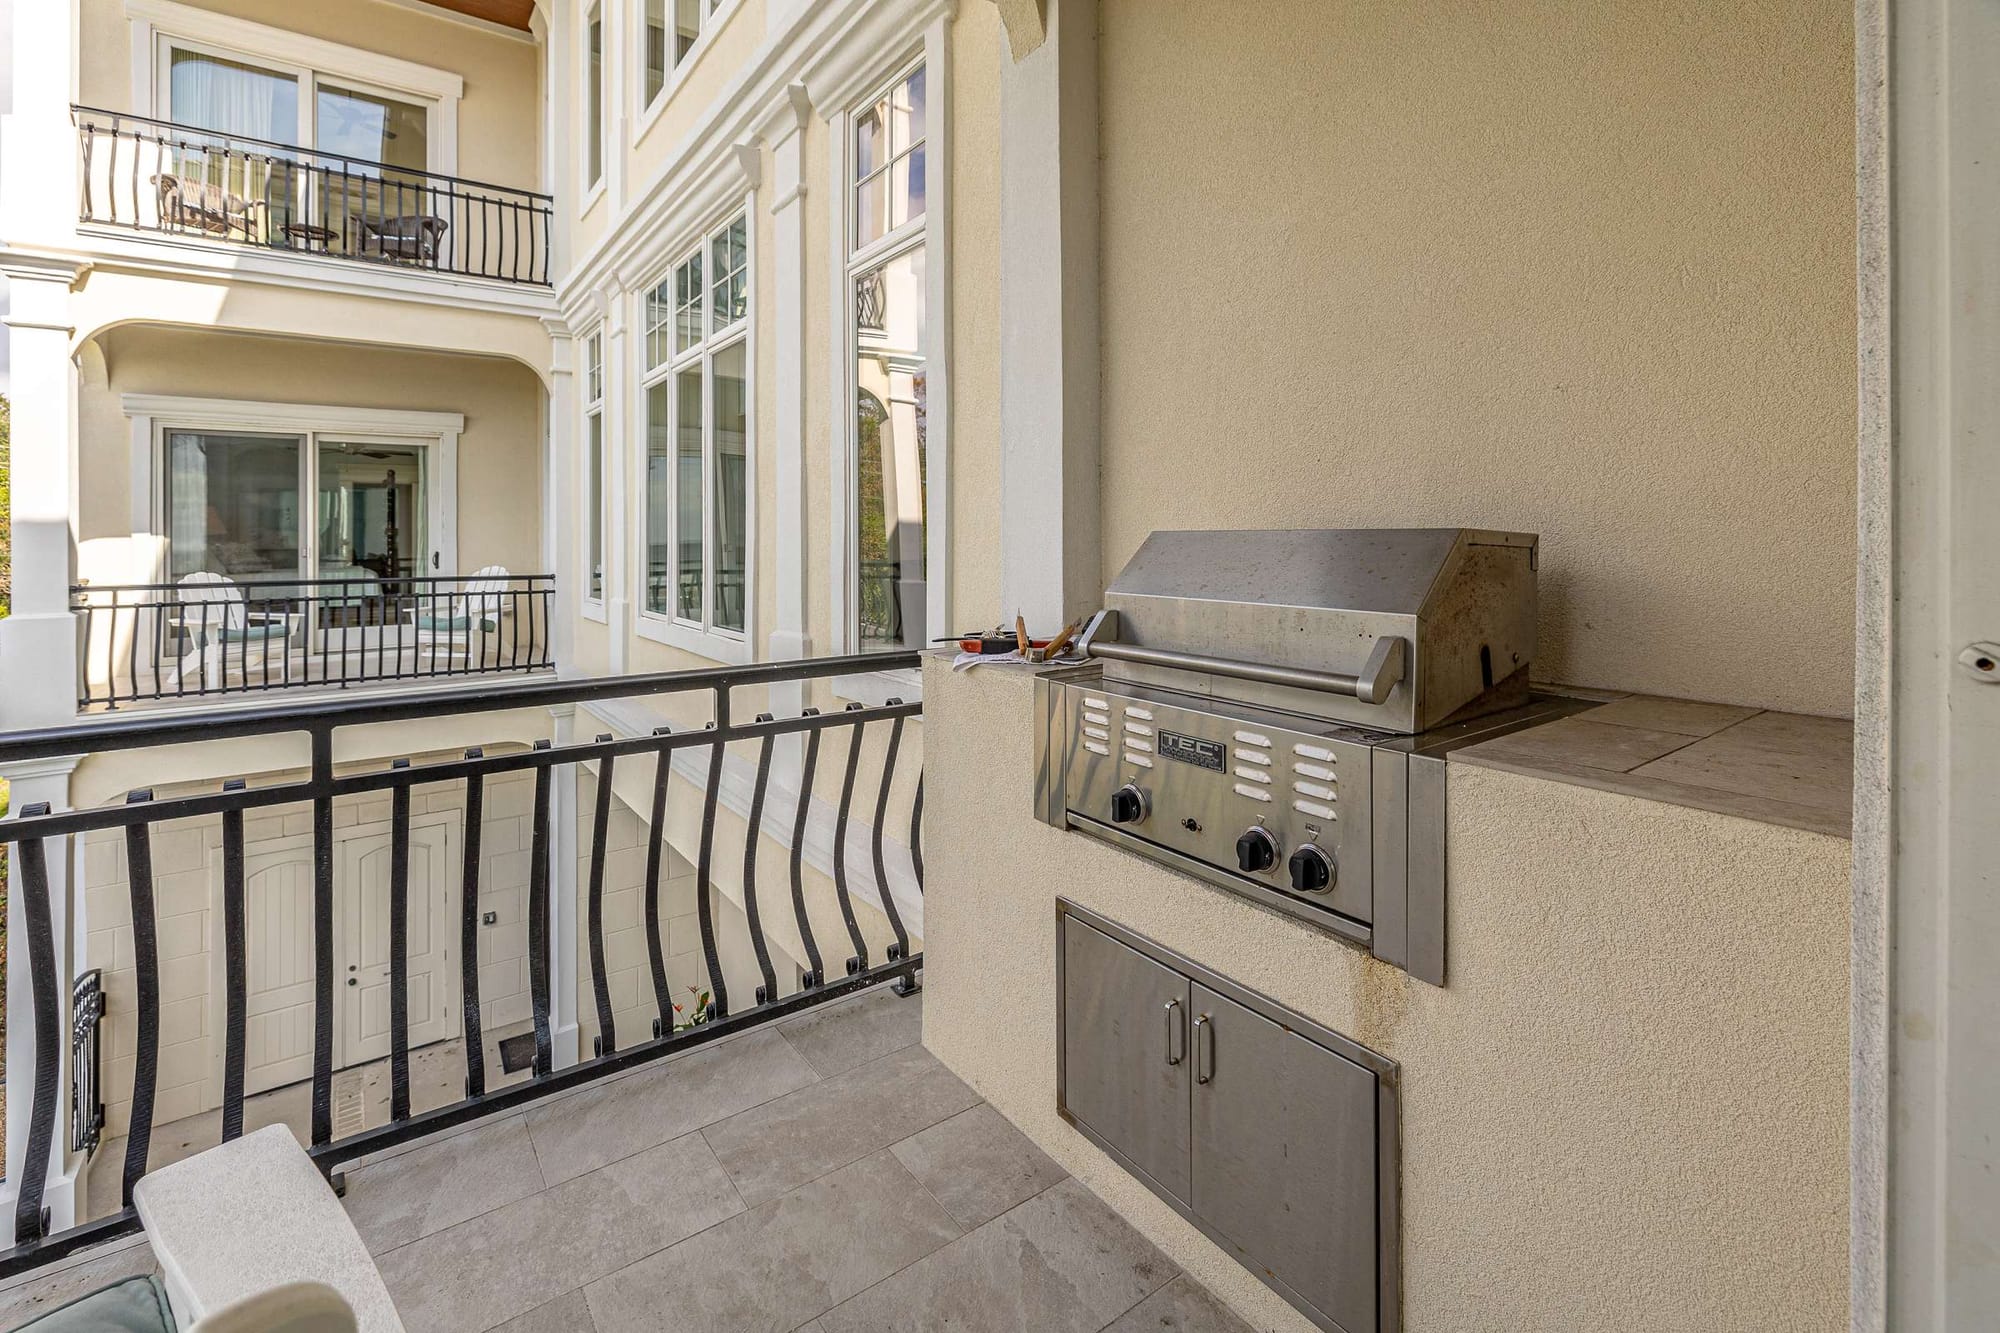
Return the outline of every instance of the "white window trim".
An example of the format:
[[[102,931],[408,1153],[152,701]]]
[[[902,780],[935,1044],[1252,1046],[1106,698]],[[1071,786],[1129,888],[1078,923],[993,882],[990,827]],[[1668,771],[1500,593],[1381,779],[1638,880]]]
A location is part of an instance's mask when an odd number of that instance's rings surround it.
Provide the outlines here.
[[[640,141],[664,111],[679,84],[713,45],[716,34],[741,6],[738,0],[713,0],[714,7],[704,18],[702,29],[685,57],[677,64],[669,64],[660,90],[648,102],[645,90],[646,70],[645,27],[647,0],[631,0],[635,17],[635,58],[632,71],[635,114],[633,142]],[[673,0],[664,0],[670,12]]]
[[[132,516],[135,534],[156,537],[164,575],[168,528],[165,511],[165,434],[171,430],[222,430],[308,436],[308,468],[316,467],[316,436],[413,445],[427,450],[428,532],[434,564],[426,573],[446,577],[466,572],[458,568],[456,487],[458,442],[464,428],[463,414],[325,405],[286,404],[146,394],[125,394],[120,403],[132,426]],[[302,559],[310,568],[317,559],[312,533],[301,533]]]
[[[941,16],[926,28],[921,49],[883,66],[883,74],[828,116],[830,191],[837,203],[830,250],[834,419],[831,431],[829,590],[831,653],[841,655],[859,651],[853,618],[855,567],[850,528],[856,514],[855,475],[853,304],[851,272],[896,252],[920,235],[926,250],[927,409],[926,488],[926,643],[949,633],[950,276],[949,227],[950,134],[949,19]],[[853,114],[921,61],[926,67],[926,106],[935,111],[926,130],[926,211],[924,221],[872,243],[864,252],[850,253],[848,246],[853,224]],[[878,706],[890,697],[921,698],[921,672],[909,669],[836,677],[832,688],[840,698]]]
[[[758,487],[756,312],[756,190],[747,191],[737,206],[723,211],[700,229],[692,246],[683,246],[654,278],[639,288],[640,336],[636,338],[635,419],[641,432],[649,432],[646,391],[692,363],[704,365],[704,600],[712,617],[708,568],[710,527],[707,501],[714,489],[712,439],[713,377],[709,367],[715,352],[740,342],[746,348],[745,513],[744,628],[740,631],[695,624],[651,611],[642,592],[636,603],[635,629],[639,637],[735,666],[752,663],[759,622],[756,597],[759,535],[756,500]],[[704,255],[703,290],[704,337],[694,350],[670,353],[658,368],[645,367],[645,297],[661,283],[671,281],[680,263],[698,251]],[[711,239],[740,216],[745,224],[746,268],[746,314],[733,330],[719,337],[706,332],[707,303],[714,279],[707,266]],[[637,583],[644,590],[649,560],[647,449],[634,449],[632,486],[642,500],[633,560],[642,573]],[[678,473],[676,469],[669,545],[678,552]]]
[[[604,391],[609,372],[606,350],[610,340],[607,323],[600,322],[578,334],[576,340],[582,351],[578,377],[581,429],[578,439],[579,456],[584,468],[580,499],[588,506],[590,485],[590,418],[599,418],[598,551],[590,549],[590,528],[587,521],[578,525],[581,547],[579,563],[579,611],[584,618],[608,625],[607,597],[610,583],[609,540],[610,489],[608,485],[609,434],[605,416],[607,397]],[[597,394],[591,395],[591,342],[597,341],[598,375]],[[591,594],[592,556],[597,556],[602,567],[597,594]]]
[[[607,190],[613,147],[612,125],[613,121],[612,72],[616,64],[615,46],[609,20],[613,0],[594,0],[582,5],[576,33],[576,87],[580,91],[577,140],[578,218],[586,216]],[[594,181],[590,176],[590,52],[589,29],[594,15],[600,26],[600,68],[598,94],[600,156],[598,173]]]
[[[463,78],[449,71],[166,0],[124,0],[130,31],[132,106],[145,109],[141,114],[164,116],[166,88],[160,74],[168,42],[211,48],[261,64],[331,77],[335,80],[411,97],[433,106],[428,170],[456,175],[459,104],[463,96]],[[310,147],[312,107],[302,95],[300,136]]]

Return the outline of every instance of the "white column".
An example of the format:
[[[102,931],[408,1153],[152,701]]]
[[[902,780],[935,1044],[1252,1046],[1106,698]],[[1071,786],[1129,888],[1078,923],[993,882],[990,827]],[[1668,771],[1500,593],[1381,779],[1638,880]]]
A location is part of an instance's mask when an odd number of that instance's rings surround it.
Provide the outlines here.
[[[603,449],[605,604],[608,626],[608,668],[611,675],[622,675],[628,671],[632,636],[630,518],[633,507],[630,386],[636,382],[628,372],[634,352],[629,294],[618,291],[602,294],[600,301],[605,311],[603,365]]]
[[[577,443],[578,403],[574,370],[575,341],[558,321],[543,321],[551,336],[551,371],[547,402],[542,565],[554,575],[555,586],[548,630],[552,656],[560,675],[573,672],[576,623],[588,573],[578,558],[579,501]]]
[[[11,356],[12,448],[11,452],[12,610],[0,629],[0,728],[12,730],[72,721],[76,714],[78,630],[69,599],[77,568],[73,518],[77,510],[77,400],[75,367],[70,351],[69,288],[82,270],[75,264],[11,252],[0,256],[0,269],[9,280],[11,308],[7,318]]]
[[[75,890],[73,839],[49,840],[46,851],[56,975],[57,1041],[62,1057],[58,1080],[55,1125],[48,1161],[44,1201],[53,1231],[76,1224],[81,1156],[70,1152],[69,1068],[69,995],[81,963],[80,926],[77,920],[81,897]],[[16,1190],[22,1178],[33,1099],[35,1060],[34,1003],[26,915],[27,888],[18,856],[10,856],[6,927],[11,944],[5,1001],[8,1018],[6,1040],[6,1181],[0,1185],[0,1233],[12,1240]],[[69,781],[78,761],[77,755],[7,766],[0,774],[10,781],[13,814],[45,802],[53,813],[69,809]]]
[[[1033,6],[1001,5],[1015,53],[1003,63],[1001,79],[1001,602],[999,618],[1009,624],[1018,610],[1034,630],[1049,633],[1093,608],[1101,595],[1099,483],[1098,232],[1095,0],[1046,0],[1046,29],[1036,32]],[[977,621],[986,613],[967,609]]]
[[[550,868],[550,1019],[554,1068],[566,1068],[579,1060],[578,1005],[578,809],[575,765],[561,765],[554,772],[551,790],[549,847],[553,863]],[[575,705],[551,706],[554,745],[560,748],[574,739]]]
[[[807,470],[808,407],[805,382],[807,324],[804,156],[804,131],[812,108],[803,83],[790,84],[762,134],[771,156],[772,276],[774,296],[773,362],[774,410],[767,438],[774,463],[776,501],[773,515],[776,595],[775,624],[767,643],[772,661],[810,658],[814,649],[807,628],[806,588],[813,568],[807,552],[808,511]],[[805,703],[804,682],[790,681],[771,687],[772,709],[781,715],[798,713]],[[782,772],[797,772],[802,760],[802,739],[788,736],[776,749],[776,762]]]
[[[1991,1329],[2000,1303],[2000,895],[2000,471],[2000,237],[2000,9],[1990,0],[1905,0],[1892,8],[1863,5],[1857,15],[1860,278],[1860,541],[1852,985],[1852,1322],[1857,1329]]]
[[[74,242],[80,194],[77,135],[70,113],[77,69],[75,0],[23,0],[12,5],[12,47],[0,56],[12,62],[12,111],[0,121],[0,159],[6,162],[5,176],[0,176],[0,236],[9,245],[68,246]]]

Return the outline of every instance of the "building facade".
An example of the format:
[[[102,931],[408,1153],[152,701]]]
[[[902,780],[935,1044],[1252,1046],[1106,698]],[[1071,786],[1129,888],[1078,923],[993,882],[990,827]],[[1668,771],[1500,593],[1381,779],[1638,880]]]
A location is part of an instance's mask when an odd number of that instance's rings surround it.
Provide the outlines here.
[[[1039,636],[1085,616],[1150,532],[1182,528],[1469,527],[1540,534],[1537,685],[1690,704],[1600,736],[1617,753],[1452,768],[1453,982],[1439,991],[1236,904],[1173,897],[1132,863],[1033,822],[1025,682],[943,663],[755,685],[732,705],[743,716],[925,698],[927,718],[815,765],[796,736],[752,759],[682,749],[660,768],[581,765],[554,779],[552,846],[532,839],[533,783],[494,784],[480,814],[480,986],[494,1043],[529,1027],[529,902],[545,856],[559,1062],[654,1019],[649,946],[682,992],[757,990],[765,958],[702,954],[710,839],[750,843],[763,797],[796,811],[802,900],[837,924],[833,878],[855,862],[860,936],[927,942],[927,1045],[1057,1159],[1260,1327],[1299,1318],[1181,1214],[1148,1195],[1055,1115],[1053,899],[1067,896],[1405,1063],[1403,1310],[1408,1327],[1880,1326],[1886,1095],[1848,1101],[1888,1057],[1866,963],[1888,947],[1852,909],[1850,837],[1889,801],[1865,705],[1855,789],[1856,670],[1887,650],[1866,451],[1857,454],[1869,252],[1868,16],[1833,0],[1767,0],[1699,13],[1637,5],[1173,4],[1136,0],[69,0],[19,9],[0,219],[12,304],[15,613],[0,623],[0,732],[434,690],[439,716],[352,731],[329,766],[701,728],[714,714],[681,694],[451,716],[452,695],[517,680],[631,677],[924,648],[1021,616]],[[191,822],[159,840],[163,1121],[219,1107],[220,825]],[[324,758],[262,737],[44,759],[13,774],[14,802],[65,808],[284,779]],[[61,947],[108,995],[108,1134],[121,1134],[133,973],[126,848],[85,837],[58,868]],[[362,944],[388,875],[387,804],[355,799],[337,809],[338,967],[359,979],[334,1032],[343,1069],[381,1060],[387,972]],[[453,1033],[466,806],[439,791],[411,825],[429,913],[413,1041]],[[309,954],[276,950],[252,981],[252,1091],[288,1088],[310,1069]],[[303,807],[260,818],[247,846],[267,930],[296,944],[315,841]],[[1691,743],[1691,715],[1776,729],[1721,807],[1689,796],[1713,771],[1638,790],[1630,775]],[[58,1150],[59,1212],[97,1215],[88,1163]],[[723,857],[713,910],[755,913],[755,888]],[[816,959],[777,925],[781,991]],[[11,1176],[27,1099],[8,1096]],[[33,1054],[10,1029],[10,1073]]]

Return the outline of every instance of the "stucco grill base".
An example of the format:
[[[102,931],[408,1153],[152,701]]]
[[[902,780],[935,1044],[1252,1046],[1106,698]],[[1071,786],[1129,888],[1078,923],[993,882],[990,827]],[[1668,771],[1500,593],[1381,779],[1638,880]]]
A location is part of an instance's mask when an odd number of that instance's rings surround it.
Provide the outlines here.
[[[1031,816],[1031,673],[996,667],[956,676],[935,661],[926,667],[927,1046],[1060,1162],[1259,1328],[1308,1329],[1307,1322],[1055,1115],[1054,902],[1066,895],[1401,1062],[1404,1305],[1407,1330],[1833,1330],[1847,1324],[1847,841],[1468,765],[1450,770],[1449,987],[1433,989],[1318,932],[1098,842],[1036,823]]]

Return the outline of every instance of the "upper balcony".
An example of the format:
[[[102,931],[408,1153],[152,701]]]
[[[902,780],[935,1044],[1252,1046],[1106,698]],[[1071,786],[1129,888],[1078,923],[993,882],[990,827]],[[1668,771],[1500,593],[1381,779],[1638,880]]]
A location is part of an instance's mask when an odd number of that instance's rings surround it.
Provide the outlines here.
[[[547,195],[380,161],[115,111],[73,106],[79,157],[79,225],[147,233],[205,247],[239,247],[444,275],[546,287],[551,283],[552,199]]]

